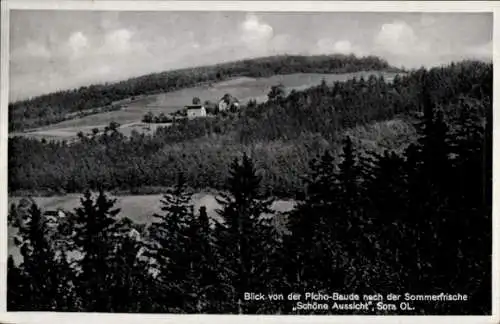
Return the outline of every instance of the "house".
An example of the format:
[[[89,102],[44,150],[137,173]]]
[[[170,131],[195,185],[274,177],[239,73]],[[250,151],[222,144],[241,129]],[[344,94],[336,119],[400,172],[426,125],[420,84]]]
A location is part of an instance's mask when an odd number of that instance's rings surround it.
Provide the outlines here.
[[[55,210],[49,210],[45,212],[43,214],[47,222],[47,226],[54,228],[58,225],[60,220],[65,218],[66,216],[65,212],[59,209]]]
[[[49,210],[45,212],[44,213],[45,216],[53,217],[54,218],[64,218],[66,215],[64,211],[60,209],[56,209],[58,210]]]
[[[233,111],[239,109],[239,104],[238,99],[234,97],[229,94],[225,94],[220,100],[218,104],[219,111],[225,111],[229,110]]]
[[[205,107],[201,105],[191,105],[185,107],[187,111],[187,117],[191,119],[193,118],[204,117],[207,115]]]
[[[219,102],[218,106],[219,110],[220,111],[224,111],[228,110],[228,103],[223,99],[222,98]]]

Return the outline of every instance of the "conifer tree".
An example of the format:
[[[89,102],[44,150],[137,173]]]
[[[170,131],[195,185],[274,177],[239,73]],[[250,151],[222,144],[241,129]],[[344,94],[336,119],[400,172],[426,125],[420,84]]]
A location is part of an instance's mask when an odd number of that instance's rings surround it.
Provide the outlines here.
[[[77,284],[83,308],[89,312],[104,312],[109,310],[114,301],[110,297],[108,289],[108,285],[102,284],[109,281],[107,281],[110,275],[111,261],[117,245],[117,239],[114,235],[117,230],[117,216],[120,211],[119,209],[113,209],[116,200],[108,198],[102,190],[100,190],[94,202],[90,191],[87,190],[81,200],[81,207],[76,208],[74,214],[69,216],[73,219],[72,241],[74,242],[74,247],[82,256],[80,260],[76,261],[76,265],[80,270],[77,280]]]
[[[23,220],[19,223],[18,233],[15,238],[15,243],[19,248],[23,259],[19,267],[21,273],[17,272],[11,263],[11,280],[14,280],[13,288],[16,288],[15,278],[20,276],[26,279],[26,282],[20,286],[23,294],[22,301],[24,310],[39,311],[50,311],[65,309],[64,301],[71,293],[69,283],[65,282],[67,278],[60,275],[69,269],[64,269],[67,264],[63,261],[58,260],[55,252],[51,244],[48,239],[51,230],[48,226],[47,222],[38,206],[33,202],[28,212],[23,214]]]
[[[491,128],[488,129],[490,121],[492,108],[487,99],[482,102],[469,98],[464,98],[454,109],[459,110],[458,120],[452,136],[453,146],[453,181],[449,190],[451,203],[449,208],[453,214],[447,220],[446,227],[452,229],[441,243],[449,253],[441,259],[443,263],[447,261],[447,278],[454,276],[456,285],[466,285],[470,288],[473,281],[475,294],[471,294],[475,305],[482,308],[490,304],[490,296],[487,288],[491,279],[480,274],[491,267],[490,261],[491,251],[491,164]],[[477,280],[471,278],[482,278]]]
[[[405,279],[409,276],[408,265],[413,262],[413,255],[408,253],[413,248],[406,245],[409,235],[407,231],[409,226],[407,215],[407,177],[405,173],[405,158],[394,152],[385,150],[382,155],[374,154],[374,163],[370,177],[366,177],[366,190],[363,194],[364,200],[363,206],[368,214],[366,226],[363,231],[369,241],[369,245],[372,249],[370,253],[374,256],[372,262],[381,267],[385,272],[379,268],[377,276],[384,277],[388,280],[393,280],[398,289],[405,292]],[[389,287],[382,287],[377,289],[382,293]],[[382,280],[375,279],[373,282],[376,284]]]
[[[342,267],[347,274],[346,281],[346,289],[360,293],[375,293],[377,283],[376,276],[382,266],[377,258],[376,234],[368,208],[369,198],[366,194],[366,174],[373,173],[368,157],[360,158],[352,140],[348,135],[343,142],[343,148],[338,173],[338,194],[336,198],[338,210],[335,220],[335,232],[340,240],[339,246],[344,255]],[[359,278],[367,278],[360,281]]]
[[[223,312],[219,305],[221,297],[224,293],[224,288],[219,284],[222,282],[221,275],[221,268],[219,262],[220,257],[215,247],[215,240],[213,230],[210,225],[210,221],[205,206],[201,206],[197,217],[191,222],[188,235],[191,239],[189,252],[191,257],[191,263],[189,275],[189,279],[191,283],[194,299],[196,302],[193,306],[192,312],[203,313],[218,313]]]
[[[333,228],[335,222],[332,218],[338,215],[336,197],[339,193],[335,162],[333,157],[329,151],[325,151],[319,160],[313,159],[310,163],[310,176],[306,179],[307,195],[305,201],[299,203],[297,207],[288,215],[290,235],[285,238],[285,247],[288,257],[286,269],[288,285],[291,291],[314,290],[320,291],[326,287],[333,287],[337,284],[343,283],[342,274],[337,273],[332,256],[336,251],[335,243],[339,239],[334,235]]]
[[[111,301],[110,306],[110,312],[120,312],[124,313],[143,312],[148,312],[152,310],[150,298],[147,285],[151,283],[150,278],[145,260],[140,258],[142,243],[142,235],[136,228],[130,219],[124,218],[119,224],[115,234],[120,237],[120,241],[116,248],[115,252],[110,260],[110,275],[108,279],[109,293]]]
[[[162,306],[164,311],[172,313],[185,312],[195,312],[195,303],[191,283],[190,272],[193,265],[190,252],[191,238],[188,234],[190,226],[193,220],[193,205],[191,201],[191,193],[187,190],[184,175],[180,172],[175,188],[167,190],[163,197],[161,210],[163,214],[153,214],[156,220],[150,227],[146,256],[152,259],[158,274],[156,278],[157,284],[155,297],[158,298],[157,303]]]
[[[228,311],[234,313],[256,313],[262,306],[262,302],[244,301],[244,293],[260,291],[268,292],[269,274],[267,270],[269,247],[275,244],[276,237],[269,235],[269,221],[264,218],[264,214],[272,215],[271,206],[273,202],[273,198],[264,198],[260,191],[261,178],[257,173],[253,162],[248,155],[244,154],[242,160],[235,159],[230,166],[230,175],[227,186],[228,194],[223,193],[216,199],[222,207],[218,212],[224,222],[218,226],[217,242],[223,258],[225,279],[228,285],[234,289],[229,298]]]
[[[7,263],[7,311],[13,311],[30,310],[25,308],[25,298],[30,292],[26,290],[26,283],[30,280],[24,277],[20,269],[16,266],[12,255],[9,255]]]
[[[268,98],[270,102],[274,102],[279,104],[284,100],[285,96],[285,89],[283,85],[282,84],[278,84],[271,87],[271,89],[268,94]]]

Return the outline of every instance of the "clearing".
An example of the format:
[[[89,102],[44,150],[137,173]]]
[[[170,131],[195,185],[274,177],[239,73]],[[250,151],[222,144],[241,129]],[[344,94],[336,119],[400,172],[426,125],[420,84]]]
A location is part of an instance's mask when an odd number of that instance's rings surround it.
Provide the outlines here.
[[[166,124],[154,124],[148,125],[140,122],[144,115],[149,112],[155,115],[172,113],[191,103],[194,96],[200,98],[202,102],[209,101],[218,102],[227,92],[236,98],[245,105],[251,98],[264,103],[271,86],[282,83],[288,93],[292,90],[302,90],[321,84],[323,79],[329,84],[338,81],[344,82],[350,79],[363,77],[367,79],[370,75],[383,76],[390,83],[396,74],[374,71],[353,73],[337,74],[300,73],[283,75],[276,75],[265,78],[254,78],[242,77],[234,78],[220,82],[192,87],[170,92],[138,97],[132,100],[128,99],[118,102],[124,107],[120,110],[104,112],[75,119],[68,120],[58,123],[23,132],[14,132],[9,136],[25,136],[50,140],[62,139],[69,140],[75,140],[79,131],[89,135],[94,127],[101,131],[112,121],[119,123],[121,132],[128,136],[134,130],[145,133],[151,133],[157,128]]]
[[[116,199],[115,207],[121,210],[119,216],[123,217],[127,217],[139,224],[150,224],[153,220],[152,214],[157,213],[161,213],[161,205],[162,195],[156,194],[154,195],[133,195],[115,196],[109,195],[110,198]],[[32,197],[43,212],[60,209],[62,210],[71,211],[80,206],[80,199],[84,196],[80,194],[68,194],[63,196],[45,197]],[[193,195],[192,201],[197,212],[200,206],[205,206],[208,214],[213,220],[218,218],[216,211],[220,206],[217,202],[213,194],[203,193],[198,193]],[[16,231],[10,227],[8,229],[8,254],[13,256],[17,263],[20,259],[19,249],[15,246],[13,237]],[[272,207],[277,213],[290,211],[295,206],[295,202],[291,200],[277,200]],[[275,219],[275,224],[282,230],[286,231],[286,221],[284,217],[278,215]],[[17,204],[23,197],[9,197],[9,206],[13,203]]]

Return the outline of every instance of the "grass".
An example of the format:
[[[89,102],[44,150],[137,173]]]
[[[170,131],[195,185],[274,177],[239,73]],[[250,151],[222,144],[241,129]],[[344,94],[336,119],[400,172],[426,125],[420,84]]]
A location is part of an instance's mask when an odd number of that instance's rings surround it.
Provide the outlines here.
[[[148,133],[152,131],[145,128],[140,122],[146,113],[151,112],[155,115],[172,113],[190,103],[193,97],[198,97],[204,102],[208,100],[216,102],[227,93],[231,94],[244,103],[251,99],[261,102],[265,101],[271,86],[282,83],[287,91],[296,90],[301,90],[318,85],[324,80],[329,84],[338,81],[344,81],[354,78],[364,77],[366,79],[371,75],[384,75],[387,81],[391,81],[395,73],[375,72],[362,72],[339,74],[318,74],[300,73],[284,75],[277,75],[265,78],[255,78],[241,77],[207,85],[203,85],[171,92],[139,97],[134,100],[123,100],[114,104],[119,104],[124,107],[120,110],[104,112],[83,117],[68,120],[21,133],[11,133],[10,136],[25,136],[49,140],[62,139],[75,139],[79,131],[90,134],[93,128],[98,128],[101,132],[112,120],[122,125],[120,129],[125,135],[129,135],[133,129]]]
[[[380,122],[359,126],[346,131],[345,134],[352,136],[365,150],[391,148],[399,150],[415,140],[416,132],[410,122],[403,119],[396,119]],[[162,195],[158,193],[160,188],[149,188],[157,194],[144,194],[148,190],[137,190],[143,193],[137,195],[125,194],[121,195],[117,194],[110,196],[117,199],[115,207],[121,209],[120,215],[131,218],[134,222],[141,224],[148,224],[152,222],[152,214],[160,212]],[[67,194],[62,196],[52,196],[48,197],[34,196],[33,198],[42,210],[48,210],[61,209],[71,211],[80,205],[81,194]],[[208,215],[213,218],[217,217],[216,210],[220,207],[216,201],[213,192],[205,191],[193,195],[193,201],[196,211],[201,206],[206,206]],[[281,152],[285,157],[296,156],[294,157],[304,156],[300,152],[293,154],[287,151],[297,149],[281,141],[276,142],[256,144],[254,148],[256,155],[267,156],[264,151],[269,150]],[[278,212],[284,212],[292,209],[296,203],[292,200],[277,200],[272,208]],[[14,245],[13,238],[14,230],[9,227],[8,236],[8,253],[14,255],[16,260],[19,260],[19,251]],[[278,226],[284,230],[286,219],[281,215],[275,218]],[[9,204],[20,202],[21,196],[9,197]],[[200,150],[207,150],[205,141],[197,142]],[[225,151],[232,148],[224,146]],[[323,142],[322,147],[328,144]],[[294,172],[298,170],[290,170]]]
[[[153,220],[153,213],[161,213],[161,205],[162,195],[158,194],[151,195],[136,195],[110,196],[117,199],[115,207],[121,209],[119,216],[131,218],[135,223],[142,224],[150,224]],[[80,206],[80,199],[83,195],[75,194],[68,194],[63,196],[45,197],[32,197],[41,209],[43,211],[59,209],[71,211]],[[214,220],[218,218],[216,210],[220,207],[213,194],[202,193],[193,194],[193,203],[197,212],[202,205],[206,207],[208,215]],[[13,256],[16,262],[19,262],[21,258],[20,253],[14,242],[15,229],[8,227],[8,254]],[[289,200],[278,200],[273,204],[273,209],[279,213],[291,210],[294,206],[296,202]],[[285,219],[280,216],[276,218],[275,223],[280,229],[285,230]],[[17,204],[23,197],[9,197],[9,205],[13,203]]]
[[[151,222],[153,213],[161,213],[161,206],[162,194],[153,194],[149,195],[134,195],[112,196],[116,201],[115,207],[121,209],[120,216],[129,217],[135,222],[142,224],[146,224]],[[84,195],[76,194],[68,194],[63,196],[43,197],[32,197],[43,211],[48,210],[63,209],[61,210],[73,211],[76,207],[80,206],[80,198]],[[198,193],[193,196],[193,203],[196,211],[202,206],[207,207],[207,213],[212,217],[216,217],[216,211],[220,206],[215,199],[214,194]],[[275,203],[274,207],[277,211],[282,212],[290,210],[293,206],[293,201],[280,200]],[[9,205],[13,203],[18,203],[22,197],[9,197]]]

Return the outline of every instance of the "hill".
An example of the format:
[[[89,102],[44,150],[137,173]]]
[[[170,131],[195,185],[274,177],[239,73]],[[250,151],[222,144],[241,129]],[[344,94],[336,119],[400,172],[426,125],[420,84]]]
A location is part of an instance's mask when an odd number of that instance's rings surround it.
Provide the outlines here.
[[[491,92],[491,64],[475,62],[465,62],[440,68],[416,71],[404,76],[396,76],[392,82],[387,82],[383,76],[354,79],[343,82],[325,83],[300,91],[291,91],[288,95],[277,87],[268,101],[261,103],[251,102],[241,113],[211,118],[180,121],[171,127],[160,127],[152,134],[133,133],[128,137],[115,130],[72,144],[57,141],[47,142],[17,137],[9,138],[9,192],[80,192],[89,186],[94,189],[101,185],[108,190],[128,190],[135,193],[145,186],[171,186],[177,173],[181,171],[185,173],[191,186],[200,190],[223,187],[228,175],[227,165],[244,151],[255,157],[264,179],[265,190],[269,194],[292,198],[303,190],[302,176],[307,168],[310,159],[328,148],[337,151],[340,142],[348,133],[362,146],[380,149],[386,148],[393,149],[409,144],[414,140],[412,123],[420,109],[420,86],[423,75],[429,74],[432,81],[430,95],[433,101],[440,104],[453,118],[459,111],[452,107],[465,95],[473,100],[483,100],[483,94]]]
[[[388,306],[370,310],[369,314],[491,314],[492,167],[493,161],[493,64],[463,62],[433,69],[413,71],[390,82],[382,76],[337,81],[287,93],[284,87],[272,86],[265,102],[250,101],[244,108],[210,118],[181,119],[150,134],[135,132],[125,137],[113,123],[104,131],[71,143],[15,137],[9,139],[9,194],[31,194],[38,190],[59,196],[35,198],[45,206],[76,206],[76,197],[86,192],[75,214],[44,216],[36,206],[12,206],[9,215],[9,251],[16,254],[12,237],[17,232],[16,243],[24,259],[17,267],[12,257],[8,261],[8,310],[42,310],[159,313],[318,314],[317,309],[298,309],[296,302],[269,299],[261,302],[243,300],[247,291],[285,295],[323,289],[358,295],[412,294],[412,310]],[[195,212],[186,185],[199,192],[220,192],[220,223],[210,227],[210,216],[201,209]],[[441,292],[457,292],[468,297],[459,303],[419,303],[418,296],[452,296]],[[114,208],[115,201],[100,193],[94,200],[88,191],[135,193],[118,197],[124,214]],[[273,199],[281,196],[288,213],[264,219],[263,214],[272,215]],[[161,213],[150,226],[145,226],[159,206],[158,196],[145,193],[163,192]],[[211,212],[216,205],[212,196],[197,200]],[[322,308],[321,314],[339,314],[335,306]],[[249,80],[227,80],[235,85]],[[288,231],[276,231],[280,222]],[[363,309],[351,311],[356,314],[368,314]]]
[[[152,134],[158,126],[164,125],[142,123],[143,116],[149,112],[156,116],[163,114],[167,115],[180,109],[191,102],[194,97],[200,98],[202,102],[209,101],[216,104],[225,94],[230,94],[244,104],[251,100],[261,103],[267,101],[267,96],[272,86],[282,84],[287,94],[294,90],[298,91],[320,85],[323,80],[329,84],[339,81],[343,82],[355,78],[368,78],[373,75],[377,77],[383,75],[387,81],[391,81],[396,73],[372,71],[357,72],[340,74],[298,73],[255,78],[243,77],[232,78],[224,81],[187,88],[159,94],[139,96],[119,103],[120,109],[93,113],[83,117],[73,114],[65,121],[21,132],[11,132],[10,136],[24,136],[38,138],[44,138],[48,140],[63,139],[69,140],[77,138],[77,134],[81,131],[85,134],[90,134],[95,127],[102,132],[110,122],[116,122],[120,124],[120,133],[129,136],[133,130]]]
[[[9,131],[18,131],[59,122],[67,119],[69,114],[77,114],[94,109],[96,113],[117,109],[117,101],[137,96],[169,92],[199,85],[204,85],[237,77],[247,77],[251,78],[268,77],[274,75],[298,73],[346,73],[371,70],[382,71],[397,70],[389,66],[387,62],[376,57],[368,57],[358,58],[351,56],[337,55],[333,56],[276,56],[238,61],[215,65],[176,70],[147,75],[111,84],[93,85],[76,89],[53,93],[22,101],[9,104]]]

